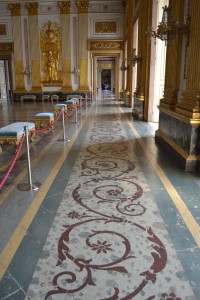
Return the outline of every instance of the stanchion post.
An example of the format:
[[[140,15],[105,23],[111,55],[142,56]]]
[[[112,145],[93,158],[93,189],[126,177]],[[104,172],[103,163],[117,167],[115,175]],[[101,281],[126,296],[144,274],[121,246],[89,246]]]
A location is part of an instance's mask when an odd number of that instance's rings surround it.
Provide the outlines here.
[[[77,104],[75,107],[75,123],[77,123]]]
[[[71,140],[66,140],[65,133],[65,115],[64,111],[65,111],[63,107],[62,109],[62,121],[63,135],[63,139],[57,140],[60,142],[68,142]]]
[[[86,99],[85,97],[86,105],[86,111],[88,109],[87,106],[87,92],[86,94]]]
[[[28,126],[25,126],[24,129],[26,142],[27,158],[28,177],[29,181],[28,183],[23,183],[18,186],[19,189],[23,191],[27,191],[38,190],[38,189],[41,184],[42,183],[36,182],[33,185],[32,181],[31,170],[30,158],[29,143],[29,131]]]
[[[64,113],[64,108],[62,108],[62,118],[63,132],[63,141],[65,141],[65,126]]]
[[[82,116],[82,95],[80,98],[80,110]]]

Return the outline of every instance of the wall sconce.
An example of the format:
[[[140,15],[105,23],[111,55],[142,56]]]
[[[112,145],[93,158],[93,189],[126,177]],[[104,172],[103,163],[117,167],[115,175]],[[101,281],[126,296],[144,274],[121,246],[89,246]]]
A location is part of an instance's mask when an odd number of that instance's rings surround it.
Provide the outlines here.
[[[22,73],[27,76],[30,76],[31,74],[31,70],[25,69],[26,70],[22,70]]]
[[[126,71],[128,68],[125,63],[125,61],[124,59],[120,68],[121,71]]]
[[[74,65],[74,70],[69,73],[71,73],[75,75],[76,76],[80,75],[80,70],[76,67]]]
[[[136,54],[136,50],[135,47],[132,51],[132,57],[129,58],[129,64],[133,63],[132,64],[134,68],[135,64],[141,61],[142,61],[142,57],[137,56]]]
[[[139,94],[139,99],[140,101],[144,101],[144,92],[141,92],[140,96]]]
[[[155,31],[151,28],[149,29],[147,33],[149,36],[149,38],[153,37],[156,41],[156,38],[161,39],[159,40],[165,41],[165,45],[168,45],[170,40],[177,38],[179,33],[188,34],[189,36],[189,27],[190,23],[189,21],[189,17],[187,17],[186,24],[182,25],[184,26],[179,26],[177,21],[173,21],[171,15],[171,10],[169,7],[165,6],[163,8],[163,13],[161,22],[158,25],[157,31]]]

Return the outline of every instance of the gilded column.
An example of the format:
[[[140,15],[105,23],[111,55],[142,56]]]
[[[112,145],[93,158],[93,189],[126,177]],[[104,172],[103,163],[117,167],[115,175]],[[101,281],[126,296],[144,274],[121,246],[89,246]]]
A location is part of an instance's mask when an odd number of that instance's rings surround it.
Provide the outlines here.
[[[150,45],[148,41],[146,33],[148,30],[150,24],[151,8],[152,3],[149,1],[141,0],[139,10],[138,33],[138,49],[136,49],[138,53],[134,58],[133,56],[133,61],[136,65],[137,62],[137,85],[135,93],[134,101],[133,114],[136,118],[141,119],[147,120],[148,116],[148,105],[149,89],[148,91],[149,85],[149,79],[150,57]]]
[[[166,62],[165,81],[164,97],[160,102],[160,106],[165,108],[174,110],[177,100],[177,93],[179,88],[180,76],[180,68],[181,48],[182,40],[181,38],[177,38],[169,41],[169,46],[167,46]],[[183,20],[184,6],[184,1],[179,0],[175,1],[170,0],[169,2],[169,6],[171,11],[172,19],[176,21],[180,24],[182,24]]]
[[[127,48],[127,55],[129,67],[128,66],[127,79],[127,90],[129,91],[130,95],[129,97],[130,101],[129,106],[132,107],[133,107],[133,95],[134,91],[132,89],[132,77],[133,71],[131,62],[129,65],[129,58],[130,58],[132,54],[133,44],[133,15],[134,17],[133,11],[134,5],[133,1],[129,0],[128,5],[128,29]]]
[[[14,55],[15,75],[15,81],[16,83],[15,92],[24,92],[25,90],[24,76],[22,70],[23,72],[23,59],[22,44],[22,40],[21,19],[21,5],[20,3],[16,3],[14,4],[8,4],[8,6],[11,12],[12,20],[13,44],[14,42]]]
[[[71,73],[70,75],[71,67],[71,43],[69,42],[70,36],[69,38],[70,28],[70,15],[71,3],[72,2],[69,1],[65,2],[58,2],[59,8],[60,8],[61,20],[62,40],[62,64],[63,80],[63,84],[62,91],[65,92],[72,92]]]
[[[30,44],[30,57],[31,61],[32,81],[32,91],[35,92],[41,92],[41,86],[40,57],[40,47],[39,36],[38,29],[39,31],[38,20],[38,3],[34,2],[35,3],[27,3],[26,5],[27,11],[28,9],[29,23]]]
[[[186,83],[186,90],[182,93],[182,97],[181,102],[177,103],[176,108],[176,112],[187,117],[194,119],[199,119],[200,123],[200,103],[199,99],[200,89],[200,70],[199,66],[200,56],[200,50],[199,52],[200,46],[199,32],[200,20],[200,1],[196,0],[191,1],[191,14],[190,35],[189,39],[188,58],[187,62]]]
[[[76,3],[78,8],[79,18],[79,51],[80,71],[80,80],[79,91],[82,92],[87,92],[89,91],[88,80],[88,52],[87,48],[88,32],[88,17],[89,1],[77,1]]]

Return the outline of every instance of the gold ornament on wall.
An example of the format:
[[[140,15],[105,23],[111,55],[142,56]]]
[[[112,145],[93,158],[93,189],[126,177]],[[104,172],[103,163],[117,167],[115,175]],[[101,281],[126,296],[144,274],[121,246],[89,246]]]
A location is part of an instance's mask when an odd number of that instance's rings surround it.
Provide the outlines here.
[[[88,13],[89,5],[89,1],[77,1],[76,4],[78,9],[78,13]]]
[[[26,7],[28,11],[28,15],[38,15],[38,3],[36,2],[32,3],[28,3],[27,2]]]
[[[95,33],[116,33],[117,31],[117,26],[116,22],[96,22],[95,25]]]
[[[60,13],[63,14],[70,14],[71,4],[71,2],[69,1],[65,2],[58,2],[58,5],[60,9]]]
[[[123,48],[123,41],[109,40],[89,40],[88,43],[88,50],[118,50],[122,50]]]
[[[46,22],[48,23],[44,23],[42,28],[40,32],[40,44],[42,55],[42,70],[44,74],[42,78],[42,82],[48,85],[54,85],[62,82],[62,73],[59,69],[61,50],[61,30],[57,23],[53,23],[50,21]]]
[[[10,9],[12,17],[13,16],[20,16],[21,14],[21,4],[19,3],[15,3],[17,4],[11,3],[13,4],[8,4],[8,8]]]
[[[0,35],[6,35],[7,34],[6,25],[7,24],[0,24]]]

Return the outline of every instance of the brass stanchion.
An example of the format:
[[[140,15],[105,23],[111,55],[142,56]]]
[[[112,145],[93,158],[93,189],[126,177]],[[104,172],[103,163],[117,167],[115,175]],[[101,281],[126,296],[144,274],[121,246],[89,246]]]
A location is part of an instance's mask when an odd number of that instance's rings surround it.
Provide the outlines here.
[[[63,139],[58,140],[58,141],[63,142],[68,142],[71,140],[66,140],[65,133],[65,123],[64,112],[64,108],[62,108],[62,120],[63,134]]]
[[[23,191],[29,191],[38,190],[41,184],[42,183],[36,182],[32,183],[31,168],[30,160],[29,143],[29,131],[28,126],[25,126],[24,129],[26,141],[27,156],[27,160],[28,176],[29,182],[27,183],[23,183],[19,184],[18,188]]]

